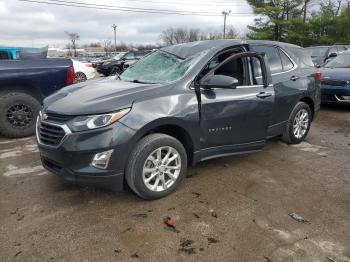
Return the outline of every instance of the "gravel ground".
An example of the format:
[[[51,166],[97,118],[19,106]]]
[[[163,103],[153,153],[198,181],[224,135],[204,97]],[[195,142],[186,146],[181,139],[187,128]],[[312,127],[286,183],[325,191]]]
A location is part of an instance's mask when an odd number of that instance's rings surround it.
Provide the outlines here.
[[[177,192],[166,198],[155,201],[143,201],[130,192],[115,193],[94,189],[65,185],[59,179],[42,168],[34,138],[11,140],[0,138],[0,261],[263,261],[267,262],[274,261],[350,261],[350,108],[325,107],[319,114],[306,141],[298,145],[290,146],[275,140],[270,142],[262,152],[246,155],[216,159],[201,163],[188,171],[188,177]],[[175,221],[176,229],[168,228],[163,222],[168,215]],[[303,217],[305,221],[300,223],[289,215],[293,212]]]

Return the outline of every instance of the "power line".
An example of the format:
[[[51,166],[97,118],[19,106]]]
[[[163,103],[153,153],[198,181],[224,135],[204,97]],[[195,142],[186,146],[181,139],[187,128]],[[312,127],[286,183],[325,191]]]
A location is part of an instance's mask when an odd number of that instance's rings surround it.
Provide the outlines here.
[[[192,14],[198,13],[203,14],[203,13],[208,14],[213,14],[217,15],[217,13],[211,12],[206,12],[186,11],[173,10],[163,9],[148,8],[130,7],[114,5],[96,4],[95,4],[80,2],[75,1],[57,0],[46,0],[52,2],[66,3],[70,4],[83,5],[97,7],[117,8],[135,10],[150,11],[169,12],[189,13]]]
[[[55,0],[57,1],[49,0],[45,1],[31,0],[18,0],[18,1],[35,3],[39,4],[43,4],[61,6],[74,7],[92,9],[106,10],[115,11],[132,12],[143,13],[164,14],[181,15],[204,16],[221,16],[221,14],[212,12],[195,12],[189,11],[169,10],[163,9],[141,8],[137,8],[121,6],[103,5],[94,4],[90,4],[79,2],[67,1],[63,1]],[[232,14],[236,15],[250,15],[253,13],[246,13],[238,12]]]
[[[135,2],[148,3],[161,4],[180,5],[187,4],[185,5],[198,6],[229,6],[233,7],[238,6],[249,6],[249,4],[247,2],[243,1],[240,3],[222,2],[216,3],[210,2],[206,2],[207,4],[200,2],[193,3],[186,1],[186,3],[182,2],[170,2],[164,1],[158,2],[160,1],[144,0],[128,0],[128,2]]]

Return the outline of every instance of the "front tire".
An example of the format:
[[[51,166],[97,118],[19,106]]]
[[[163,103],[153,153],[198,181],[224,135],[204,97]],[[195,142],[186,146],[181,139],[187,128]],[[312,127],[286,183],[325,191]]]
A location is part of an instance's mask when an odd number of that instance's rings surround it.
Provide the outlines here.
[[[35,121],[41,107],[40,103],[33,97],[28,94],[19,92],[10,92],[6,93],[0,93],[0,133],[5,136],[11,138],[16,138],[29,136],[35,133]]]
[[[118,74],[119,75],[124,71],[119,67],[116,66],[112,68],[111,71],[110,75],[117,75]]]
[[[131,154],[126,170],[126,180],[130,188],[140,197],[144,199],[158,199],[167,196],[177,189],[186,174],[187,168],[187,154],[183,145],[176,139],[170,136],[163,134],[151,134],[139,141]]]
[[[309,131],[311,125],[312,117],[311,109],[310,109],[309,105],[303,102],[298,102],[294,108],[291,113],[285,130],[282,136],[282,140],[287,143],[290,144],[297,144],[303,141],[306,137]]]

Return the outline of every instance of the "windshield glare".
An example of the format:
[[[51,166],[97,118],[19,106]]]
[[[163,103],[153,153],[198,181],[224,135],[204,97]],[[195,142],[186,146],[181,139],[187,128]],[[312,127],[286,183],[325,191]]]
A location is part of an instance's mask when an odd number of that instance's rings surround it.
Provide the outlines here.
[[[328,47],[310,47],[312,48],[307,48],[308,53],[309,51],[310,56],[316,57],[319,56],[325,56],[326,53],[328,49]]]
[[[167,83],[175,81],[180,79],[208,52],[205,51],[185,59],[178,58],[178,57],[169,53],[159,50],[158,50],[143,58],[131,67],[124,71],[121,76],[122,80],[129,81],[141,82],[150,83]]]
[[[326,63],[324,67],[331,68],[350,68],[350,52],[346,52],[348,53],[343,53],[338,55],[338,56]]]

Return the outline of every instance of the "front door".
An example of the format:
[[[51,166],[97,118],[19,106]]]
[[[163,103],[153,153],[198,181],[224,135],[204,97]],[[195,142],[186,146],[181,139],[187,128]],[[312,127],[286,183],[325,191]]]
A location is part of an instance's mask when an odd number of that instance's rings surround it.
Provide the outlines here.
[[[265,143],[269,122],[271,117],[274,100],[274,89],[267,75],[268,74],[263,57],[255,53],[241,53],[229,57],[232,59],[227,59],[212,70],[207,74],[222,75],[233,77],[239,81],[234,88],[221,88],[205,89],[201,88],[201,130],[203,131],[201,139],[202,147],[209,154],[221,154],[223,155],[236,152],[257,150],[262,148]],[[252,66],[254,62],[258,64],[264,76],[263,83],[259,84],[256,79],[253,79],[254,71],[258,69]]]

